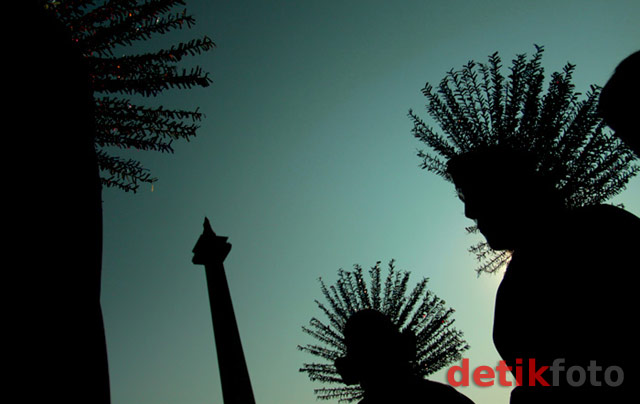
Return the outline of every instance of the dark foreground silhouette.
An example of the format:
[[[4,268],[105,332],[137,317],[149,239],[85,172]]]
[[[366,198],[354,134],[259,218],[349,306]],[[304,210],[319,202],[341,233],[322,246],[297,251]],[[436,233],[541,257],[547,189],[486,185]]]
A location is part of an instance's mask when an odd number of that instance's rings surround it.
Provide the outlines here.
[[[411,364],[416,354],[415,337],[410,333],[400,333],[395,326],[384,314],[372,309],[365,309],[354,314],[347,321],[344,333],[347,350],[347,355],[336,360],[335,364],[345,384],[360,384],[364,392],[364,398],[358,403],[362,404],[393,403],[431,403],[474,404],[471,400],[458,392],[451,386],[419,378],[413,374]]]
[[[16,2],[20,22],[15,35],[11,39],[11,61],[6,64],[10,70],[4,88],[9,111],[5,115],[5,162],[11,165],[3,182],[5,217],[5,252],[16,261],[4,264],[6,289],[14,293],[8,310],[16,316],[16,323],[2,327],[11,340],[10,351],[18,356],[15,364],[6,365],[13,379],[7,386],[18,391],[15,401],[30,402],[109,403],[109,384],[105,338],[100,302],[102,228],[101,191],[94,146],[93,99],[83,55],[74,46],[67,31],[36,0]]]
[[[623,209],[609,205],[598,205],[569,210],[565,208],[554,188],[535,172],[533,160],[527,154],[496,149],[472,152],[450,159],[448,171],[465,205],[465,216],[473,219],[491,247],[498,250],[512,250],[513,254],[496,296],[493,338],[497,350],[515,375],[518,365],[522,373],[523,386],[514,388],[511,397],[511,404],[538,403],[608,403],[622,401],[636,381],[634,340],[636,336],[635,330],[637,285],[635,272],[639,269],[640,219]],[[541,367],[552,366],[555,360],[561,360],[562,370],[554,382],[550,368],[540,374],[551,386],[542,386],[535,376]],[[622,384],[618,385],[620,372],[606,371],[613,365],[624,371]],[[529,359],[535,359],[535,370],[530,372]],[[534,378],[535,386],[530,386],[530,376]]]
[[[602,90],[598,106],[599,110],[605,121],[615,132],[639,157],[640,154],[640,51],[637,51],[620,62],[615,71]]]

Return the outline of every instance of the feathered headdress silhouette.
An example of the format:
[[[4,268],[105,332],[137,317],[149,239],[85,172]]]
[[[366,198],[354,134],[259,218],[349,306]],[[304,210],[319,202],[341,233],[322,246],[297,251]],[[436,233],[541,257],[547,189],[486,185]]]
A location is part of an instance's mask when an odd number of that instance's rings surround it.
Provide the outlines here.
[[[543,47],[537,45],[535,53],[528,59],[524,53],[513,59],[509,75],[505,78],[501,71],[501,60],[497,52],[490,56],[487,64],[470,61],[459,70],[448,72],[436,88],[427,83],[422,91],[427,98],[427,111],[442,131],[436,131],[410,109],[409,116],[414,123],[412,134],[430,148],[426,151],[419,150],[418,155],[422,160],[421,167],[450,180],[446,172],[447,161],[455,156],[494,146],[527,152],[536,163],[536,171],[557,189],[565,205],[569,208],[601,203],[622,191],[631,177],[638,173],[638,166],[633,164],[634,153],[607,130],[597,111],[600,87],[592,85],[582,100],[571,81],[575,66],[568,62],[561,72],[554,72],[549,78],[547,92],[543,91],[545,79],[541,62]],[[497,252],[490,249],[485,241],[470,248],[482,263],[477,272],[494,272],[509,259],[509,251]],[[478,229],[472,226],[466,229],[472,233]]]

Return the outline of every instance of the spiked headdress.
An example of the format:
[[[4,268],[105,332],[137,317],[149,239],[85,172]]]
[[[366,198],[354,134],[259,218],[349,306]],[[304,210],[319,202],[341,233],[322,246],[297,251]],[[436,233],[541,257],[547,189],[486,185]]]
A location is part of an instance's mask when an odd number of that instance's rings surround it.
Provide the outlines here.
[[[593,84],[582,100],[571,81],[575,66],[567,62],[562,71],[551,74],[546,94],[543,89],[545,79],[541,59],[544,47],[536,46],[536,51],[529,60],[525,54],[517,55],[510,68],[511,73],[505,78],[501,72],[501,60],[497,53],[490,56],[487,64],[470,61],[459,70],[449,70],[436,89],[427,82],[422,91],[427,98],[427,111],[443,132],[436,131],[410,109],[409,116],[414,124],[413,135],[428,146],[430,150],[417,152],[422,161],[421,167],[437,174],[450,181],[446,163],[453,158],[470,152],[497,147],[526,153],[534,160],[536,172],[556,188],[567,209],[601,203],[622,191],[631,177],[638,173],[638,166],[633,164],[634,153],[609,132],[598,113],[597,107],[600,88]],[[484,242],[471,248],[482,263],[477,272],[492,272],[501,267],[509,257],[509,252],[494,252]],[[473,226],[467,229],[471,232],[478,230]]]
[[[313,355],[328,363],[309,363],[299,370],[308,374],[310,380],[324,383],[343,384],[333,388],[325,387],[314,390],[318,399],[336,399],[349,402],[362,398],[364,390],[358,385],[347,385],[358,382],[346,380],[344,372],[339,372],[335,362],[348,355],[345,336],[348,321],[356,313],[360,314],[364,311],[376,311],[389,322],[394,330],[403,337],[397,339],[396,351],[402,352],[405,348],[412,353],[407,354],[414,376],[425,377],[461,358],[461,353],[469,348],[463,338],[462,332],[452,327],[454,310],[445,306],[445,302],[427,289],[428,278],[424,278],[407,294],[409,272],[396,271],[393,259],[389,264],[389,270],[385,281],[381,280],[380,261],[370,271],[371,281],[368,287],[365,281],[362,268],[356,264],[353,272],[339,270],[337,283],[328,287],[320,279],[322,292],[329,305],[316,300],[316,304],[328,318],[328,323],[312,317],[308,327],[303,327],[303,331],[315,338],[319,345],[308,344],[297,348]],[[376,359],[377,352],[372,349],[371,356]],[[406,344],[407,339],[411,340],[411,344]]]

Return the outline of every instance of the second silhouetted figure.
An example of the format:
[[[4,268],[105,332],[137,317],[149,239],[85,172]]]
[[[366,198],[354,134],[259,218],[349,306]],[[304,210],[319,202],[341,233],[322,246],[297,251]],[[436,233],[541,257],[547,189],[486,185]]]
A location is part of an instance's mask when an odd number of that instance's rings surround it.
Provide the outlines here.
[[[412,362],[416,356],[416,347],[415,336],[410,332],[400,332],[397,328],[384,314],[372,309],[364,309],[352,315],[347,321],[344,332],[347,355],[336,360],[336,366],[346,384],[360,384],[364,392],[364,397],[358,404],[398,403],[405,404],[419,403],[448,404],[473,404],[473,402],[450,386],[420,378],[412,372]]]

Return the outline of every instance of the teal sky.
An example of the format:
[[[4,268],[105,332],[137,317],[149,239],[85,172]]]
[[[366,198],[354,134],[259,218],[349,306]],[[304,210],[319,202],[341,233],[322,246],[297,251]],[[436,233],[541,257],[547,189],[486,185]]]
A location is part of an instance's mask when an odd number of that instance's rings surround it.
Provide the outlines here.
[[[466,251],[475,239],[463,230],[470,224],[451,185],[418,167],[417,149],[423,146],[411,136],[410,107],[427,117],[421,89],[426,82],[437,83],[449,69],[460,67],[469,60],[486,61],[487,55],[499,50],[505,65],[518,53],[533,53],[534,43],[546,46],[543,61],[547,73],[561,69],[567,61],[577,65],[574,80],[579,91],[586,91],[591,83],[603,85],[620,60],[638,48],[640,7],[639,1],[257,1],[222,1],[188,0],[188,10],[198,21],[193,30],[162,37],[152,43],[167,46],[178,40],[209,35],[218,47],[204,56],[185,60],[184,67],[198,64],[211,73],[213,86],[189,91],[170,91],[149,103],[178,108],[199,109],[207,115],[195,140],[175,144],[175,155],[143,154],[137,156],[159,179],[152,190],[144,185],[135,196],[111,189],[104,190],[104,245],[102,299],[108,346],[113,404],[181,404],[222,403],[204,269],[191,264],[192,250],[206,214],[218,234],[228,236],[233,247],[225,266],[256,399],[259,404],[303,404],[316,402],[311,381],[297,369],[314,359],[295,348],[312,340],[300,330],[312,316],[322,316],[312,300],[322,297],[317,278],[335,282],[338,268],[351,269],[356,262],[366,268],[396,258],[397,268],[412,271],[411,286],[424,277],[430,277],[430,288],[456,310],[456,326],[465,333],[471,367],[496,364],[499,359],[491,339],[494,297],[501,275],[475,277],[476,259]],[[471,387],[459,389],[479,404],[508,402],[508,387]],[[626,191],[613,200],[640,216],[640,179],[633,179]],[[433,380],[444,381],[444,371],[433,376]],[[602,271],[608,277],[614,269]]]

